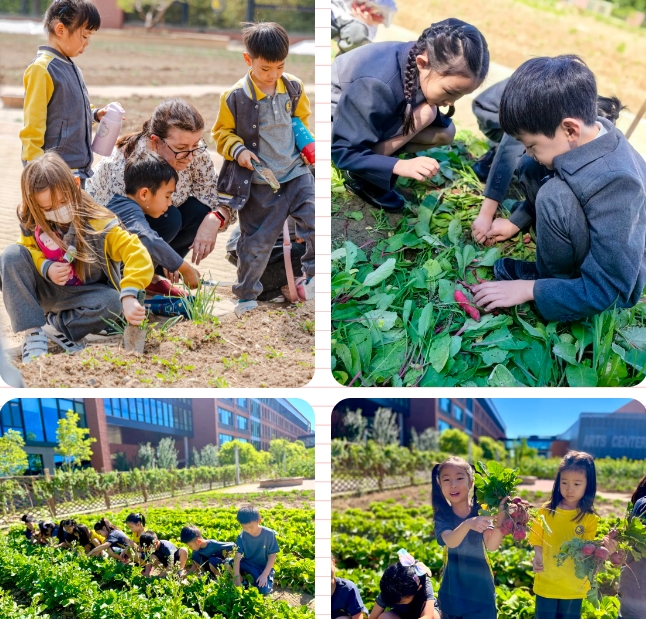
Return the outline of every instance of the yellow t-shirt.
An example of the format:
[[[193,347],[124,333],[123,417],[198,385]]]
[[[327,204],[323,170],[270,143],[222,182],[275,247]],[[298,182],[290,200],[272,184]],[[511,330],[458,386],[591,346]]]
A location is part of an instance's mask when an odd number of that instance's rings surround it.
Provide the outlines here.
[[[133,531],[131,531],[130,538],[135,544],[139,545],[140,541],[140,534]]]
[[[576,538],[587,540],[593,540],[597,530],[598,516],[591,514],[587,514],[578,522],[573,520],[578,514],[578,510],[565,510],[558,507],[552,516],[547,508],[540,508],[538,514],[544,516],[547,523],[551,530],[551,534],[544,530],[539,519],[534,522],[529,537],[530,546],[541,546],[543,550],[543,560],[544,570],[535,575],[534,592],[542,597],[554,599],[585,599],[589,588],[588,579],[578,579],[575,575],[574,561],[569,557],[561,567],[557,567],[557,556],[563,543]]]
[[[105,538],[97,532],[96,531],[92,531],[92,537],[98,541],[100,546],[102,544],[105,542]]]

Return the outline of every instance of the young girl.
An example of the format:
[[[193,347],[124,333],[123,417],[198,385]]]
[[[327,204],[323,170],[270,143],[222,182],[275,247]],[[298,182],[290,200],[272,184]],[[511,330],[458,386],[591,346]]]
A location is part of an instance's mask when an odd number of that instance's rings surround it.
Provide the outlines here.
[[[646,619],[646,558],[635,561],[633,556],[629,553],[627,559],[629,565],[622,567],[619,584],[620,614],[621,619]],[[633,506],[631,514],[633,518],[641,518],[646,525],[646,474],[638,485],[631,499]]]
[[[103,543],[97,546],[88,553],[88,556],[98,556],[101,552],[105,550],[109,556],[115,559],[120,560],[123,552],[129,548],[136,549],[136,544],[125,535],[125,533],[116,527],[107,519],[103,518],[94,525],[94,530],[102,536],[105,540]]]
[[[589,583],[576,577],[573,562],[568,561],[558,568],[556,558],[563,543],[573,539],[594,540],[599,519],[592,506],[596,493],[596,472],[593,457],[585,452],[569,451],[559,465],[550,500],[537,512],[544,517],[551,531],[544,530],[537,518],[534,522],[529,537],[529,544],[534,546],[535,554],[533,564],[535,575],[534,590],[536,594],[536,619],[579,619],[583,601],[589,588]]]
[[[65,548],[70,548],[74,542],[82,547],[87,554],[99,544],[95,536],[90,531],[86,525],[80,524],[74,519],[67,519],[61,521],[59,528],[58,535],[59,542],[58,547]]]
[[[80,70],[71,59],[82,54],[88,45],[91,35],[100,28],[100,15],[94,4],[87,0],[54,0],[45,13],[44,26],[48,36],[48,46],[39,46],[37,55],[24,73],[25,100],[24,105],[24,127],[21,132],[23,162],[31,161],[41,156],[44,152],[55,149],[83,184],[92,174],[92,122],[101,120],[106,112],[104,108],[93,112],[86,87]]]
[[[125,520],[126,525],[131,531],[130,539],[138,546],[140,545],[140,535],[146,531],[146,520],[144,515],[139,513],[130,513]],[[131,558],[139,557],[139,554],[134,554],[130,552],[126,552],[121,554],[120,560],[125,563],[128,563]],[[143,564],[140,560],[139,563]]]
[[[145,565],[143,576],[150,577],[153,567],[160,567],[162,571],[163,576],[170,567],[177,566],[183,575],[188,557],[188,552],[186,548],[178,548],[168,540],[159,540],[155,532],[151,531],[145,531],[141,536],[141,540],[142,558],[141,563]]]
[[[349,580],[335,577],[336,565],[335,559],[332,557],[331,568],[331,613],[332,619],[362,619],[368,612],[362,600],[361,596],[355,583]]]
[[[111,212],[95,203],[79,186],[79,181],[56,153],[47,153],[26,166],[21,177],[22,202],[17,210],[22,231],[18,244],[8,246],[0,258],[0,283],[6,308],[11,320],[13,331],[23,333],[22,358],[25,363],[47,352],[47,338],[51,339],[69,353],[82,349],[81,340],[90,333],[100,333],[105,327],[104,319],[114,318],[122,312],[130,324],[139,325],[145,317],[145,310],[137,300],[138,292],[145,289],[152,277],[153,265],[149,255],[137,237],[125,231]],[[47,259],[39,242],[43,233],[66,252],[61,262]],[[75,285],[69,280],[73,269],[82,285]]]
[[[367,45],[337,57],[332,66],[332,160],[341,169],[347,188],[373,206],[392,211],[400,210],[404,204],[403,198],[393,190],[397,175],[423,181],[434,176],[440,168],[438,162],[428,157],[420,157],[404,160],[396,158],[399,151],[415,152],[451,142],[456,131],[449,118],[452,113],[452,107],[459,98],[476,90],[486,77],[489,65],[489,53],[485,39],[476,28],[459,20],[451,18],[432,25],[423,32],[416,43],[387,42]],[[440,106],[450,106],[446,117],[437,111]]]
[[[444,617],[454,617],[487,619],[496,617],[495,588],[493,576],[486,551],[494,551],[499,547],[503,536],[499,528],[504,518],[504,500],[493,527],[491,517],[477,515],[481,505],[469,496],[474,480],[472,466],[462,458],[451,457],[434,467],[432,474],[432,503],[434,511],[434,529],[438,544],[445,547],[444,560],[444,572],[439,592],[439,605]]]
[[[37,533],[35,524],[37,521],[32,515],[24,514],[21,519],[24,522],[26,527],[24,533],[27,540],[32,541],[36,541],[36,537]]]
[[[439,619],[439,614],[434,606],[435,599],[431,581],[430,572],[422,563],[417,563],[426,573],[420,576],[416,573],[416,566],[406,566],[399,562],[388,567],[384,572],[380,581],[380,593],[370,614],[369,619],[418,619]],[[386,607],[391,609],[386,611]]]
[[[42,545],[49,545],[53,539],[58,537],[59,526],[55,523],[50,521],[38,521],[38,532],[36,537],[35,542]]]

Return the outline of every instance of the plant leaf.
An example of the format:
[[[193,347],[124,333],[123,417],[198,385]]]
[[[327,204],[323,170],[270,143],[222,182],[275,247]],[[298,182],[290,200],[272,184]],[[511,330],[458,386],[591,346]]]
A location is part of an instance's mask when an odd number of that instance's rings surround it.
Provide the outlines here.
[[[376,285],[388,278],[394,271],[396,264],[396,258],[390,258],[374,271],[368,274],[364,280],[363,285],[368,287]]]
[[[568,365],[565,370],[567,380],[570,387],[597,387],[598,378],[596,372],[591,368],[581,365]]]

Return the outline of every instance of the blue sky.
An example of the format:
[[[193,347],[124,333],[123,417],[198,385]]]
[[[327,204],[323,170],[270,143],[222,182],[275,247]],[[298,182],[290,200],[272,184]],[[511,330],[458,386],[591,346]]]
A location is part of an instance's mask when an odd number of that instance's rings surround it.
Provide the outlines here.
[[[314,412],[311,406],[305,400],[293,398],[287,398],[289,402],[299,410],[311,423],[312,431],[314,431],[315,420],[314,417]]]
[[[603,398],[543,399],[533,398],[513,399],[491,398],[506,426],[507,430],[506,434],[508,438],[516,438],[517,436],[542,435],[550,436],[560,434],[569,428],[578,418],[581,412],[612,412],[631,401],[631,399]]]

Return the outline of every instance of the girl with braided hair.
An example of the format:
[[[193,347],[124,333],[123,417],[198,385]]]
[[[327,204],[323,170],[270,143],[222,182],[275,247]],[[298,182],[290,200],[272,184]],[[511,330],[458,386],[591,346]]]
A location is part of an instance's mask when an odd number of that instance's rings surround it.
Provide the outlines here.
[[[332,160],[341,171],[347,188],[373,206],[389,211],[398,211],[404,207],[404,199],[393,189],[398,175],[422,181],[435,175],[439,169],[438,162],[428,156],[402,160],[396,157],[401,152],[415,152],[452,142],[456,130],[450,119],[455,101],[479,88],[487,75],[489,64],[489,54],[486,41],[476,27],[454,18],[449,18],[428,27],[416,42],[384,42],[358,48],[336,58],[332,66]],[[437,108],[446,106],[450,108],[447,114],[441,114]]]

